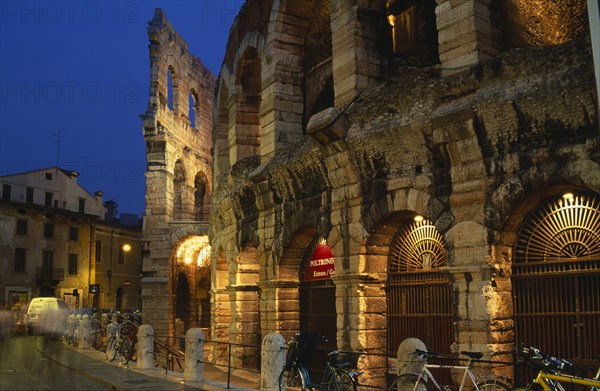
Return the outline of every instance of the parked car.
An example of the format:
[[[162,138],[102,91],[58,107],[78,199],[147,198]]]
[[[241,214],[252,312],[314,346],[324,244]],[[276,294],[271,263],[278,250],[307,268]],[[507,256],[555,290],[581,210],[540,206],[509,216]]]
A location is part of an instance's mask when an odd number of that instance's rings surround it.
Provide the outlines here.
[[[66,320],[69,315],[69,310],[68,306],[64,300],[51,297],[43,297],[41,298],[35,298],[30,302],[27,313],[27,328],[29,334],[56,335],[62,335],[66,325]]]

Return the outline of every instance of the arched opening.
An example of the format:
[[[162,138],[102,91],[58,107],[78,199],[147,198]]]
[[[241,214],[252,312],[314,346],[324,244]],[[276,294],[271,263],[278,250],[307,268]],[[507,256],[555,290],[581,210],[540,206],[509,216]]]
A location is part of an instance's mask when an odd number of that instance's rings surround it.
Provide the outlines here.
[[[416,215],[413,220],[406,220],[397,232],[390,246],[388,258],[387,307],[388,329],[387,328],[388,351],[395,352],[402,341],[407,338],[417,338],[423,341],[429,350],[445,354],[451,354],[450,348],[454,341],[452,299],[452,289],[448,277],[440,272],[440,268],[446,266],[446,251],[442,236],[432,222]],[[445,373],[435,373],[436,377],[449,376]]]
[[[395,60],[402,64],[409,60],[409,64],[413,65],[421,63],[424,65],[436,64],[440,62],[438,48],[438,36],[435,11],[437,5],[435,0],[389,0],[387,3],[388,15],[388,21],[391,26],[392,40],[392,51]]]
[[[206,176],[204,172],[200,172],[196,174],[194,182],[194,220],[199,221],[203,221],[208,220],[208,214],[205,207],[205,198],[207,194],[208,190],[208,181]]]
[[[166,78],[167,76],[167,107],[172,111],[174,111],[175,103],[174,92],[175,94],[174,77],[174,72],[173,68],[169,66],[168,68]]]
[[[198,98],[197,94],[193,89],[189,92],[188,101],[188,117],[190,124],[191,128],[196,128],[196,118],[198,111]]]
[[[582,364],[591,364],[593,358],[600,350],[600,297],[597,290],[600,285],[600,197],[596,192],[572,192],[546,198],[526,217],[520,229],[515,246],[512,270],[513,299],[515,322],[515,346],[534,346],[554,356]]]
[[[119,287],[116,292],[115,307],[117,311],[121,311],[122,310],[123,300],[123,288],[121,287]]]
[[[253,47],[248,47],[244,52],[238,62],[238,67],[236,75],[236,83],[238,87],[235,135],[235,139],[230,141],[230,148],[233,148],[234,153],[231,161],[236,162],[248,157],[260,155],[261,125],[260,119],[261,91],[262,86],[261,81],[261,64],[259,54],[257,49]]]
[[[323,238],[318,237],[313,239],[306,251],[300,266],[299,305],[300,331],[317,331],[326,338],[329,343],[335,345],[337,334],[337,316],[335,295],[336,289],[331,277],[335,275],[335,266],[334,257],[331,249]],[[311,363],[311,371],[321,376],[326,360],[326,356],[316,353]]]
[[[211,301],[208,286],[210,282],[210,257],[211,249],[209,245],[207,236],[188,236],[177,245],[175,254],[172,291],[174,295],[173,307],[174,323],[178,318],[184,323],[184,331],[193,327],[203,327],[210,322],[210,315],[206,316],[206,300]]]
[[[185,216],[184,217],[185,204],[186,172],[185,167],[182,161],[178,159],[175,164],[174,170],[173,181],[173,220],[183,220]]]

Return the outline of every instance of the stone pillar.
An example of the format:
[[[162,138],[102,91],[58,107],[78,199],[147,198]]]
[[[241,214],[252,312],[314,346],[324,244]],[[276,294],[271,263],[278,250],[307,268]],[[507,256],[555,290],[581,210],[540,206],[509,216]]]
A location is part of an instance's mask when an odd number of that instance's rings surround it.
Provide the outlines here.
[[[79,322],[78,331],[81,343],[78,345],[83,349],[91,349],[91,322],[87,314],[82,317],[80,324]]]
[[[336,308],[338,316],[338,325],[341,321],[346,327],[337,331],[338,349],[355,352],[365,351],[370,352],[378,352],[387,351],[387,329],[386,318],[387,308],[384,283],[367,275],[353,274],[340,274],[332,277],[336,287]],[[359,367],[363,373],[361,375],[361,383],[369,385],[385,386],[385,374],[388,367],[387,358],[374,355],[364,355],[359,358]]]
[[[438,0],[438,5],[436,11],[436,20],[439,37],[439,54],[442,68],[458,68],[475,64],[494,56],[498,53],[498,46],[494,39],[495,32],[491,22],[489,7],[491,0],[465,0],[461,1],[447,0]]]
[[[154,368],[153,343],[154,332],[152,326],[145,324],[138,327],[136,350],[137,348],[137,369],[150,369]]]
[[[279,377],[285,365],[286,355],[285,345],[286,347],[285,339],[281,334],[275,333],[269,333],[264,338],[262,343],[261,362],[261,372],[260,391],[279,391]]]
[[[421,367],[425,364],[425,360],[421,357],[409,354],[412,353],[417,349],[423,350],[427,350],[425,344],[420,340],[416,338],[407,338],[399,345],[397,353],[397,375],[410,374],[418,375]]]
[[[184,373],[184,381],[199,382],[203,380],[204,360],[204,335],[201,329],[197,328],[191,328],[186,334],[185,366]]]
[[[370,1],[370,6],[361,7],[353,5],[354,2],[337,0],[330,3],[331,26],[332,36],[332,52],[333,74],[335,89],[335,106],[339,108],[344,106],[351,102],[357,94],[377,84],[381,76],[381,64],[382,54],[378,47],[386,14],[386,2],[382,0]]]
[[[261,322],[261,333],[279,331],[290,336],[299,329],[300,324],[299,317],[299,303],[298,282],[286,281],[268,281],[262,280],[257,284],[261,290],[261,300],[260,304]]]

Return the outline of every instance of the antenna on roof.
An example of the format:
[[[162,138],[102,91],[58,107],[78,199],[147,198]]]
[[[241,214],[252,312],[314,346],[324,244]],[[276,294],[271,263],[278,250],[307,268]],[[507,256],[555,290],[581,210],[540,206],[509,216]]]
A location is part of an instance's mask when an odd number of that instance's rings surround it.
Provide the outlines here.
[[[61,133],[67,128],[59,128],[56,133],[52,133],[54,134],[52,135],[56,137],[56,140],[53,142],[57,144],[56,164],[56,167],[59,168],[59,161],[60,149],[61,137]]]

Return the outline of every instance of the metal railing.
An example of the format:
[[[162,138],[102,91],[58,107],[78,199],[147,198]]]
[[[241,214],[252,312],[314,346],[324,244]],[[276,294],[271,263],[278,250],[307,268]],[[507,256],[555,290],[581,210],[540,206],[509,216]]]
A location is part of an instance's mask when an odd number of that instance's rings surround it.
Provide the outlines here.
[[[256,374],[260,374],[259,364],[261,363],[257,362],[255,367],[240,365],[235,365],[235,357],[236,349],[256,349],[254,357],[260,357],[261,349],[260,345],[241,344],[207,339],[196,341],[199,343],[204,342],[204,358],[201,362],[206,365],[210,365],[226,373],[227,379],[226,383],[228,389],[231,388],[232,378],[235,371],[244,371]],[[180,336],[178,337],[154,334],[154,357],[158,366],[165,369],[165,374],[169,371],[180,372],[184,370],[185,362],[185,337]],[[226,363],[224,363],[225,354],[219,354],[218,346],[223,346],[224,350],[226,349]],[[208,361],[205,357],[211,357]],[[258,388],[259,380],[256,385]]]

